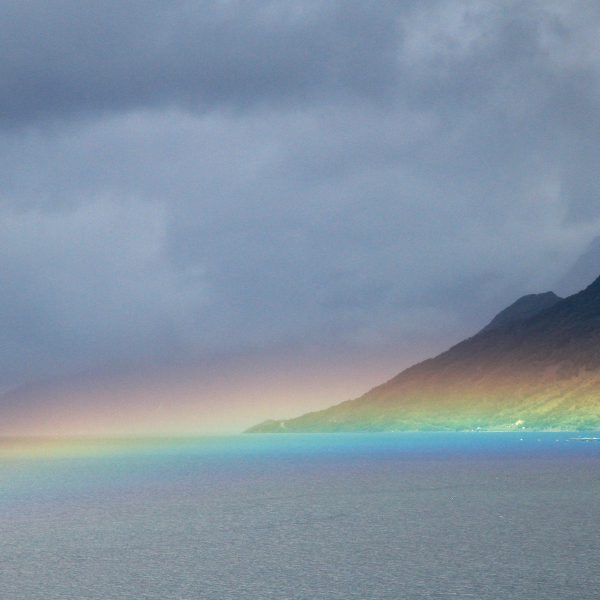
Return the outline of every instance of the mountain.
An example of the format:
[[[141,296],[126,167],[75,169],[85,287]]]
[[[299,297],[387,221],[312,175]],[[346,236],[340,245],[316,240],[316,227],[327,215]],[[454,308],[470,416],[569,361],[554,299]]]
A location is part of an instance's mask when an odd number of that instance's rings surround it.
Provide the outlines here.
[[[329,408],[284,421],[269,420],[251,428],[247,432],[398,431],[548,429],[580,430],[600,429],[600,277],[584,290],[562,300],[552,293],[525,296],[497,315],[491,323],[474,336],[463,341],[436,357],[412,366],[384,384],[374,388],[361,397]]]
[[[530,294],[522,297],[505,309],[500,312],[482,331],[487,331],[515,321],[530,318],[544,309],[554,305],[562,299],[552,292],[537,294]]]

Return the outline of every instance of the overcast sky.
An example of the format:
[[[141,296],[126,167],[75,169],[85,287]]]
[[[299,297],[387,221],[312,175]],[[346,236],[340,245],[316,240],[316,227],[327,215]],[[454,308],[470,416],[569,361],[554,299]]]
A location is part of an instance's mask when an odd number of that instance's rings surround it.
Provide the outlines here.
[[[553,289],[600,232],[600,3],[589,1],[313,1],[5,0],[0,10],[0,278],[0,385],[6,387],[45,376],[68,374],[112,364],[201,362],[208,357],[250,354],[316,356],[324,363],[380,356],[401,366],[473,333],[519,295]]]

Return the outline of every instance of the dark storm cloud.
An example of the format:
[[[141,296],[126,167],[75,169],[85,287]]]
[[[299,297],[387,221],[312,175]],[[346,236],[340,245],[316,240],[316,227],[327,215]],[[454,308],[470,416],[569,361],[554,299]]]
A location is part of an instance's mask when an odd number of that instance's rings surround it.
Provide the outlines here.
[[[7,381],[114,361],[195,359],[208,353],[319,347],[356,356],[379,352],[415,358],[420,339],[434,351],[473,332],[519,295],[549,290],[600,231],[597,170],[600,134],[598,8],[580,2],[119,2],[5,3],[0,56],[0,113],[4,128],[0,142],[0,257],[3,378]]]
[[[4,2],[0,33],[3,43],[0,55],[0,76],[3,83],[0,95],[0,113],[6,126],[52,117],[67,117],[83,112],[102,113],[106,111],[172,105],[202,110],[222,105],[243,108],[262,103],[277,104],[309,100],[332,92],[376,98],[394,86],[394,53],[398,31],[390,3],[335,2],[200,2],[176,0],[157,2],[145,0],[125,2],[53,2]]]
[[[580,120],[589,100],[580,96],[585,88],[593,93],[593,85],[569,85],[563,78],[591,76],[587,63],[570,65],[552,82],[552,66],[546,59],[548,41],[568,47],[581,23],[552,12],[545,3],[488,3],[348,2],[250,2],[220,1],[43,2],[4,2],[0,33],[3,43],[0,53],[0,114],[5,125],[16,125],[50,117],[173,105],[204,111],[221,106],[246,109],[263,103],[287,106],[333,98],[355,101],[357,97],[392,105],[403,99],[419,110],[434,109],[452,121],[455,109],[471,110],[488,104],[500,85],[542,84],[539,93],[554,93],[553,87],[563,87],[562,107],[554,104],[566,120]]]

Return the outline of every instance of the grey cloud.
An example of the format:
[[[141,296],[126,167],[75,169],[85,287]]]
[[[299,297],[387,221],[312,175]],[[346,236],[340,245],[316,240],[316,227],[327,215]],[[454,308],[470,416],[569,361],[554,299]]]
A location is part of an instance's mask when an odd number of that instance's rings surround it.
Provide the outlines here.
[[[164,216],[160,208],[149,204],[97,202],[78,209],[59,213],[42,213],[35,211],[19,214],[2,214],[2,229],[0,273],[3,291],[0,303],[0,314],[3,322],[0,350],[3,360],[3,381],[54,373],[67,365],[72,369],[84,369],[102,362],[136,360],[159,353],[164,360],[173,349],[181,351],[181,339],[186,337],[190,314],[206,303],[208,291],[198,270],[174,270],[163,262],[161,252],[164,233]]]
[[[551,3],[265,3],[122,2],[118,3],[35,3],[39,12],[15,3],[9,26],[14,39],[0,58],[0,68],[11,84],[0,97],[6,128],[0,139],[0,222],[6,234],[0,257],[4,288],[2,303],[4,377],[81,368],[107,361],[139,358],[159,361],[257,349],[329,347],[356,355],[369,352],[409,353],[421,335],[437,349],[472,333],[519,295],[549,290],[600,230],[597,198],[598,56],[593,46],[598,15],[572,4],[555,13]],[[63,119],[41,128],[40,119],[59,116]],[[87,111],[98,118],[79,119]]]
[[[195,2],[179,0],[168,2],[38,2],[5,2],[2,24],[4,44],[0,56],[0,72],[4,83],[0,97],[0,113],[6,125],[17,125],[41,118],[174,105],[203,110],[224,106],[239,108],[278,104],[286,108],[300,102],[311,103],[329,98],[354,102],[363,98],[390,108],[401,98],[422,110],[428,106],[447,115],[459,105],[471,111],[497,95],[499,82],[512,75],[519,86],[533,76],[542,90],[548,86],[548,69],[559,61],[564,70],[565,57],[583,37],[593,38],[593,30],[584,29],[585,22],[552,12],[552,4],[490,3],[481,2],[464,5],[380,2],[308,2],[291,4],[283,2]],[[597,57],[587,56],[569,68],[597,67]],[[584,15],[597,20],[598,14]]]
[[[0,73],[3,83],[0,99],[0,113],[7,127],[47,118],[170,105],[206,110],[218,106],[241,108],[262,104],[286,104],[315,98],[331,92],[376,98],[394,85],[393,53],[397,34],[391,3],[329,2],[299,3],[296,7],[284,2],[195,2],[180,0],[165,2],[45,2],[40,0],[28,3],[5,3],[2,24],[3,50],[0,54]]]

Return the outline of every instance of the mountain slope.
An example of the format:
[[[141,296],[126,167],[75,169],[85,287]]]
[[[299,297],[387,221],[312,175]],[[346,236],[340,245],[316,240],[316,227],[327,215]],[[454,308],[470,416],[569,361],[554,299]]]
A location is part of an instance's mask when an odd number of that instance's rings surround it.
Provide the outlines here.
[[[252,428],[248,432],[430,430],[511,429],[519,428],[544,429],[600,429],[600,277],[586,289],[563,300],[544,294],[535,301],[522,299],[501,313],[483,330],[436,357],[417,364],[361,397],[321,411],[284,421],[268,421]],[[545,303],[550,305],[521,319],[521,308]]]

